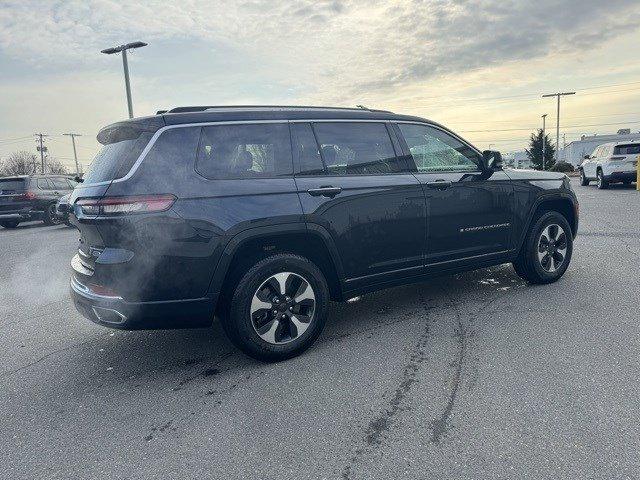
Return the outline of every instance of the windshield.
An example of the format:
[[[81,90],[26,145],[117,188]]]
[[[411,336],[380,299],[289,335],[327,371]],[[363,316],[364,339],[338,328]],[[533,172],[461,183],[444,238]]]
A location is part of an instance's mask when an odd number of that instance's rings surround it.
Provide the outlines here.
[[[97,138],[103,146],[92,162],[87,173],[84,177],[84,182],[88,184],[109,181],[125,176],[138,158],[153,135],[155,131],[150,131],[132,126],[126,126],[112,128],[101,131]]]

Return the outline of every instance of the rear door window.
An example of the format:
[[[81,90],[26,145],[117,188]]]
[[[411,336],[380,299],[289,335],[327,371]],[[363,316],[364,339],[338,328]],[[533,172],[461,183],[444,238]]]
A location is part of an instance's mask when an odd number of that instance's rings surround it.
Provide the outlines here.
[[[402,159],[396,156],[387,128],[384,123],[366,122],[320,122],[312,124],[317,138],[326,172],[331,175],[376,175],[402,172],[405,168]]]
[[[23,192],[25,189],[25,179],[0,179],[0,195],[11,195],[17,193]]]
[[[134,125],[117,126],[100,132],[97,138],[102,147],[92,162],[84,178],[85,184],[107,182],[125,176],[130,170],[156,131]]]
[[[69,184],[66,179],[62,178],[50,178],[49,180],[52,184],[54,189],[57,190],[69,190],[70,188]]]
[[[298,175],[319,175],[325,173],[323,164],[319,148],[310,124],[308,123],[293,123],[291,126],[291,133],[293,148],[293,152],[296,165],[296,171]]]
[[[629,144],[627,145],[617,145],[614,149],[614,155],[627,155],[640,154],[640,144]]]
[[[292,174],[292,161],[290,137],[288,123],[263,123],[261,124],[248,124],[220,125],[203,127],[197,154],[196,167],[197,172],[206,178],[215,179],[250,178],[266,178]]]
[[[53,187],[50,182],[49,179],[45,178],[38,178],[36,182],[38,189],[43,190],[49,190],[53,189]]]

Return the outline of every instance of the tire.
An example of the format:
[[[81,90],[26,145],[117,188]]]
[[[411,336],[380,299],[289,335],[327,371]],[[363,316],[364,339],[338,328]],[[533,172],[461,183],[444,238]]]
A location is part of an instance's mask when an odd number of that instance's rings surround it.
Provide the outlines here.
[[[608,181],[605,179],[602,170],[598,169],[597,174],[597,183],[598,189],[607,189],[609,185]]]
[[[63,222],[56,214],[56,203],[52,203],[47,206],[44,212],[43,219],[44,224],[49,225],[58,225]]]
[[[590,180],[586,177],[583,169],[580,169],[580,185],[583,186],[587,186],[590,184]]]
[[[573,245],[571,229],[565,217],[556,211],[547,211],[534,221],[528,232],[519,255],[513,265],[519,276],[533,284],[547,284],[557,281],[564,273],[568,267],[571,260]]]
[[[329,291],[326,280],[318,267],[306,258],[290,254],[277,254],[262,260],[249,269],[240,279],[234,292],[229,307],[222,310],[228,313],[221,319],[225,331],[234,345],[249,356],[261,361],[270,362],[285,360],[299,355],[313,344],[322,331],[326,322],[329,300]],[[285,285],[285,293],[281,293],[283,281]]]
[[[0,224],[3,227],[8,229],[12,229],[17,228],[20,222],[19,220],[4,220],[6,221],[1,221]]]

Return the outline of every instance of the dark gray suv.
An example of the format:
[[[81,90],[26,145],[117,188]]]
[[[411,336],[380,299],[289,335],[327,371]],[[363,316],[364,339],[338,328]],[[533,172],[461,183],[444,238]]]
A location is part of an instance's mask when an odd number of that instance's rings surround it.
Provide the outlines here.
[[[104,128],[97,136],[103,148],[70,198],[71,220],[81,231],[79,250],[72,260],[71,288],[76,308],[93,322],[116,328],[178,328],[210,325],[216,312],[232,342],[249,355],[264,360],[278,360],[297,355],[312,344],[324,327],[330,300],[341,301],[369,292],[442,275],[511,262],[517,273],[532,283],[550,283],[561,277],[569,265],[578,224],[578,204],[567,177],[561,173],[503,170],[499,152],[482,152],[446,128],[426,119],[377,110],[303,107],[181,107],[155,116],[124,121]]]

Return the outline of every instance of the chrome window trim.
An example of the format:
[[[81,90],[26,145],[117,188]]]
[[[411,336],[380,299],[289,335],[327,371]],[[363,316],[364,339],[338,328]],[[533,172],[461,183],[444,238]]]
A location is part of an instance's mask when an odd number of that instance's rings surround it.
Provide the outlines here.
[[[166,125],[157,130],[132,166],[128,173],[122,177],[108,181],[89,183],[82,183],[76,187],[80,189],[88,187],[103,186],[126,181],[132,177],[146,157],[148,153],[157,141],[158,137],[168,130],[179,128],[202,127],[208,126],[223,125],[257,124],[270,123],[334,123],[339,122],[362,123],[400,124],[401,123],[423,125],[438,129],[452,136],[475,151],[482,157],[481,152],[475,147],[454,133],[439,126],[428,122],[407,121],[388,119],[360,119],[356,118],[346,119],[315,119],[292,119],[254,120],[222,121],[200,122]]]

